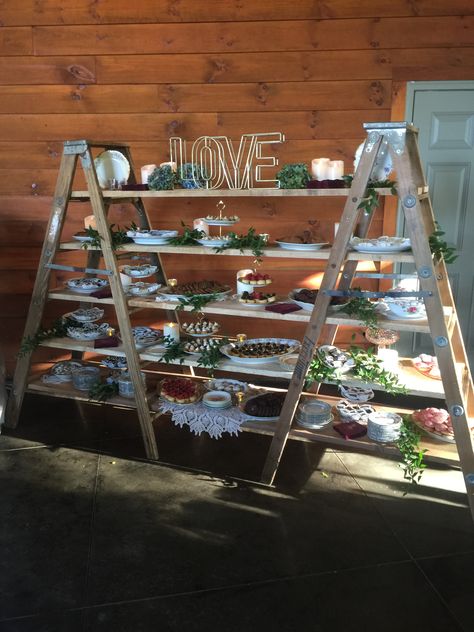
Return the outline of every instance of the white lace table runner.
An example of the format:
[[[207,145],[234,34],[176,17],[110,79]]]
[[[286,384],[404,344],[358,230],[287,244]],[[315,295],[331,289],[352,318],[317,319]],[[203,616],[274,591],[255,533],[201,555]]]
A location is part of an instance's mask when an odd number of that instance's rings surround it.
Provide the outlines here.
[[[180,427],[187,425],[194,434],[199,435],[203,432],[209,434],[213,438],[221,438],[223,433],[228,433],[231,435],[237,436],[240,431],[240,425],[248,419],[235,407],[223,410],[211,409],[205,406],[201,402],[192,405],[178,404],[161,400],[157,408],[160,413],[170,413],[175,424]]]

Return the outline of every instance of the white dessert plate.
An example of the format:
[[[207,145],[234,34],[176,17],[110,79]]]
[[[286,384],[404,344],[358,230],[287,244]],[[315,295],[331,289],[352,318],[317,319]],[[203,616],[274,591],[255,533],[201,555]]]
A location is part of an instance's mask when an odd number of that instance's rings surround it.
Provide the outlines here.
[[[249,385],[245,382],[237,380],[231,379],[220,378],[216,379],[213,379],[205,383],[206,389],[210,390],[223,391],[231,393],[243,392],[244,393],[249,390]]]
[[[297,288],[293,290],[288,294],[288,296],[289,300],[294,303],[296,304],[304,310],[308,311],[312,311],[314,307],[314,303],[309,303],[301,301],[298,300],[294,298],[294,294],[304,288]]]
[[[196,241],[203,246],[208,247],[218,247],[222,246],[228,242],[228,240],[226,239],[220,239],[217,237],[214,239],[197,239]]]
[[[139,231],[127,231],[127,236],[131,238],[138,245],[166,245],[170,240],[178,235],[178,231],[174,230],[143,230]]]
[[[88,309],[78,309],[72,312],[64,314],[63,318],[70,318],[76,321],[84,323],[90,323],[95,322],[101,319],[104,315],[104,310],[97,307],[93,307]]]
[[[355,237],[351,239],[350,244],[353,249],[359,252],[368,254],[371,253],[377,254],[402,252],[411,248],[411,244],[410,239],[399,237],[386,237],[385,236],[375,239],[364,239]]]
[[[234,219],[229,219],[231,218],[225,219],[208,219],[204,217],[201,218],[197,218],[205,222],[210,226],[231,226],[239,222],[241,218],[237,217]]]
[[[108,187],[111,180],[115,180],[119,183],[127,183],[130,173],[130,164],[124,155],[120,152],[116,150],[106,150],[97,156],[94,162],[100,187],[105,190]]]
[[[328,242],[315,243],[309,244],[298,243],[286,242],[276,240],[276,244],[283,249],[297,251],[314,251],[319,250],[329,245]]]
[[[130,265],[125,265],[120,267],[120,271],[125,274],[133,278],[145,278],[153,275],[157,271],[157,266],[149,264],[145,264],[136,266]]]
[[[72,240],[73,239],[80,242],[91,242],[92,240],[92,238],[88,236],[84,235],[76,234],[72,236]]]
[[[108,281],[104,279],[94,278],[95,277],[89,278],[84,277],[80,278],[76,278],[70,279],[66,282],[67,288],[76,293],[85,294],[90,294],[109,285]]]
[[[249,339],[242,343],[230,343],[220,348],[221,353],[233,361],[237,363],[251,365],[264,364],[278,359],[283,354],[279,354],[257,357],[241,357],[231,354],[231,350],[240,344],[247,345],[250,343],[268,343],[285,344],[289,347],[285,354],[291,353],[299,349],[300,345],[299,340],[278,338],[258,338],[256,339]]]
[[[168,299],[172,301],[177,301],[180,299],[185,299],[190,297],[182,294],[175,294],[171,293],[169,288],[164,288],[157,291],[157,294],[164,299]],[[216,292],[216,298],[218,299],[222,298],[228,295],[233,291],[229,286],[229,289],[222,292]],[[194,294],[191,296],[197,296],[202,297],[209,296],[209,294]]]

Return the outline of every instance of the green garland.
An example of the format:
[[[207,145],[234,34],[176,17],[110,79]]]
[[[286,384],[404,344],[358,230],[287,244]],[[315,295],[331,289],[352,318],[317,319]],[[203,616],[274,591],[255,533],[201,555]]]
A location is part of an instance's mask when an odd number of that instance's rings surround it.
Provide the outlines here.
[[[127,230],[137,230],[137,227],[133,222],[132,225],[123,229],[118,226],[114,231],[115,224],[109,225],[112,249],[115,250],[124,244],[131,243],[134,241],[127,236]],[[85,231],[86,235],[90,238],[90,241],[84,241],[80,247],[86,250],[90,247],[100,249],[102,248],[101,240],[103,239],[97,230],[89,226]]]
[[[370,214],[380,205],[380,196],[376,189],[381,188],[390,188],[392,195],[397,195],[396,182],[389,179],[378,181],[369,181],[365,194],[365,196],[357,207],[365,212],[363,213]],[[342,177],[349,188],[352,185],[353,177],[352,175],[346,175]]]
[[[412,484],[418,484],[426,466],[424,463],[424,455],[427,449],[420,449],[419,444],[421,436],[416,426],[412,421],[410,415],[404,415],[401,429],[400,437],[397,442],[397,446],[402,456],[402,462],[400,466],[403,470],[404,479],[409,481]]]
[[[216,253],[221,253],[226,250],[233,249],[241,250],[239,251],[244,254],[244,250],[250,250],[255,257],[257,262],[260,262],[263,255],[264,249],[267,243],[266,237],[256,233],[255,229],[251,227],[246,234],[238,235],[233,232],[228,233],[229,238],[223,245],[215,248],[214,249]]]
[[[176,341],[172,338],[168,336],[164,336],[161,340],[165,343],[166,347],[165,351],[158,361],[166,363],[174,363],[179,360],[180,365],[184,363],[185,355],[184,348],[184,342]]]
[[[361,297],[351,297],[347,304],[340,308],[340,311],[345,313],[363,322],[368,327],[376,327],[378,323],[378,319],[376,309],[376,304],[365,298]],[[357,291],[360,291],[360,288],[353,288]]]
[[[435,220],[435,230],[429,237],[429,245],[435,263],[439,263],[443,259],[446,264],[451,264],[458,258],[455,247],[449,246],[443,238],[445,234],[438,222]]]
[[[229,343],[229,338],[223,337],[220,342],[221,342],[220,346],[211,347],[210,349],[206,349],[202,351],[197,361],[197,365],[204,368],[208,369],[208,375],[213,378],[214,374],[214,370],[216,369],[223,357],[220,351],[221,347]]]
[[[198,229],[194,229],[188,226],[181,221],[181,225],[183,228],[183,234],[175,237],[170,240],[167,244],[176,246],[199,245],[197,240],[202,238],[206,235],[203,231]]]
[[[119,391],[118,384],[114,381],[110,383],[98,381],[91,387],[88,393],[89,400],[95,400],[101,402],[105,401],[111,397],[118,395]]]
[[[347,352],[354,361],[355,364],[350,373],[351,378],[355,378],[367,383],[375,383],[383,387],[386,393],[394,394],[405,394],[408,390],[400,383],[397,375],[384,369],[382,362],[375,354],[373,349],[365,349],[355,346],[351,346]],[[339,385],[347,378],[347,374],[343,375],[335,368],[327,366],[322,360],[318,354],[316,353],[309,367],[306,382],[307,388],[314,382],[332,382]]]
[[[210,303],[216,301],[218,297],[216,293],[205,295],[190,295],[185,298],[179,298],[179,305],[175,306],[175,311],[182,311],[187,307],[191,307],[190,313],[201,312],[204,307]]]
[[[21,358],[26,355],[33,352],[40,344],[46,340],[58,337],[63,337],[67,335],[67,328],[71,326],[77,327],[81,325],[74,320],[69,318],[60,317],[59,319],[55,320],[49,328],[44,328],[40,327],[32,336],[27,336],[22,339],[17,357]]]

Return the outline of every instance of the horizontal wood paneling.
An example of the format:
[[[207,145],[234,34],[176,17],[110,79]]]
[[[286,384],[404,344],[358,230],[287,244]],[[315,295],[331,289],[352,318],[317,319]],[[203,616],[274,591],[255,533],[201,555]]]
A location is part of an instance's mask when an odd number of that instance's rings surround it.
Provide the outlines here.
[[[344,159],[347,174],[352,171],[353,153],[364,137],[362,122],[391,119],[392,88],[411,80],[470,79],[474,76],[474,6],[471,0],[299,0],[291,3],[286,0],[160,0],[60,0],[0,0],[0,287],[3,308],[0,317],[0,336],[5,342],[10,368],[21,331],[50,208],[64,139],[79,138],[118,140],[130,144],[136,166],[165,161],[169,156],[168,138],[177,134],[190,141],[204,134],[224,134],[237,143],[242,132],[282,131],[287,142],[267,148],[281,163],[307,162],[318,156]],[[309,219],[319,219],[322,236],[331,241],[344,199],[243,199],[227,200],[227,210],[241,216],[238,232],[251,226],[276,238],[297,230]],[[246,259],[168,256],[165,261],[174,275],[182,279],[210,277],[228,281],[234,279],[235,270],[249,263]],[[151,200],[147,207],[153,227],[170,228],[214,211],[216,200]],[[275,290],[284,294],[293,286],[311,281],[321,268],[316,263],[281,259],[264,264],[274,271]],[[83,227],[83,217],[91,213],[90,204],[73,203],[63,234],[66,240]],[[371,230],[374,235],[393,229],[394,205],[389,213],[378,210]],[[241,320],[225,322],[231,334],[237,328],[264,335],[268,324]],[[121,203],[111,209],[110,220],[124,227],[134,218],[130,207]],[[303,328],[275,322],[275,333],[300,336]],[[61,253],[59,260],[80,263],[82,252]],[[47,306],[48,318],[71,307],[52,303]],[[156,311],[143,317],[158,322],[163,318]],[[62,283],[70,274],[57,272],[53,277]],[[79,172],[75,185],[83,188],[83,175]],[[343,332],[343,340],[350,341],[350,332]]]
[[[386,48],[400,48],[400,34],[402,32],[406,48],[450,47],[454,41],[459,46],[472,45],[474,20],[471,15],[444,18],[442,30],[437,29],[438,18],[411,18],[316,20],[294,20],[289,29],[286,20],[258,22],[246,22],[179,24],[162,24],[35,27],[33,33],[34,52],[38,55],[70,55],[85,54],[98,55],[193,53],[199,40],[199,51],[206,53],[222,53],[256,51],[296,51]]]
[[[134,85],[133,90],[125,91],[121,85],[109,85],[49,86],[46,91],[43,86],[0,86],[0,113],[41,113],[100,114],[104,113],[201,112],[270,111],[333,110],[335,100],[340,104],[339,110],[376,109],[389,107],[391,98],[391,81],[336,81],[280,83],[214,84],[192,84]]]
[[[104,0],[92,3],[87,0],[43,0],[15,0],[15,2],[3,2],[0,14],[4,26],[13,25],[124,23],[242,21],[276,19],[286,20],[305,19],[333,19],[367,17],[464,15],[472,12],[472,0],[395,0],[356,0],[299,0],[295,3],[284,0],[227,0],[223,2],[212,0],[170,0],[158,2],[154,0]]]

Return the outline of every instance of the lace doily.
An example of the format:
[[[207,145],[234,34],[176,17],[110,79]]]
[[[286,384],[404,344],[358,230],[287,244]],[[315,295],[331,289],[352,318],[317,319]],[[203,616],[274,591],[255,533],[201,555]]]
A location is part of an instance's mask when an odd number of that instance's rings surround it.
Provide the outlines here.
[[[193,405],[181,404],[160,400],[155,409],[162,413],[170,413],[173,421],[178,427],[189,426],[190,431],[197,435],[203,433],[207,433],[211,438],[220,439],[225,432],[231,435],[238,436],[241,424],[248,419],[238,409],[234,407],[226,409],[211,409],[199,402]]]

